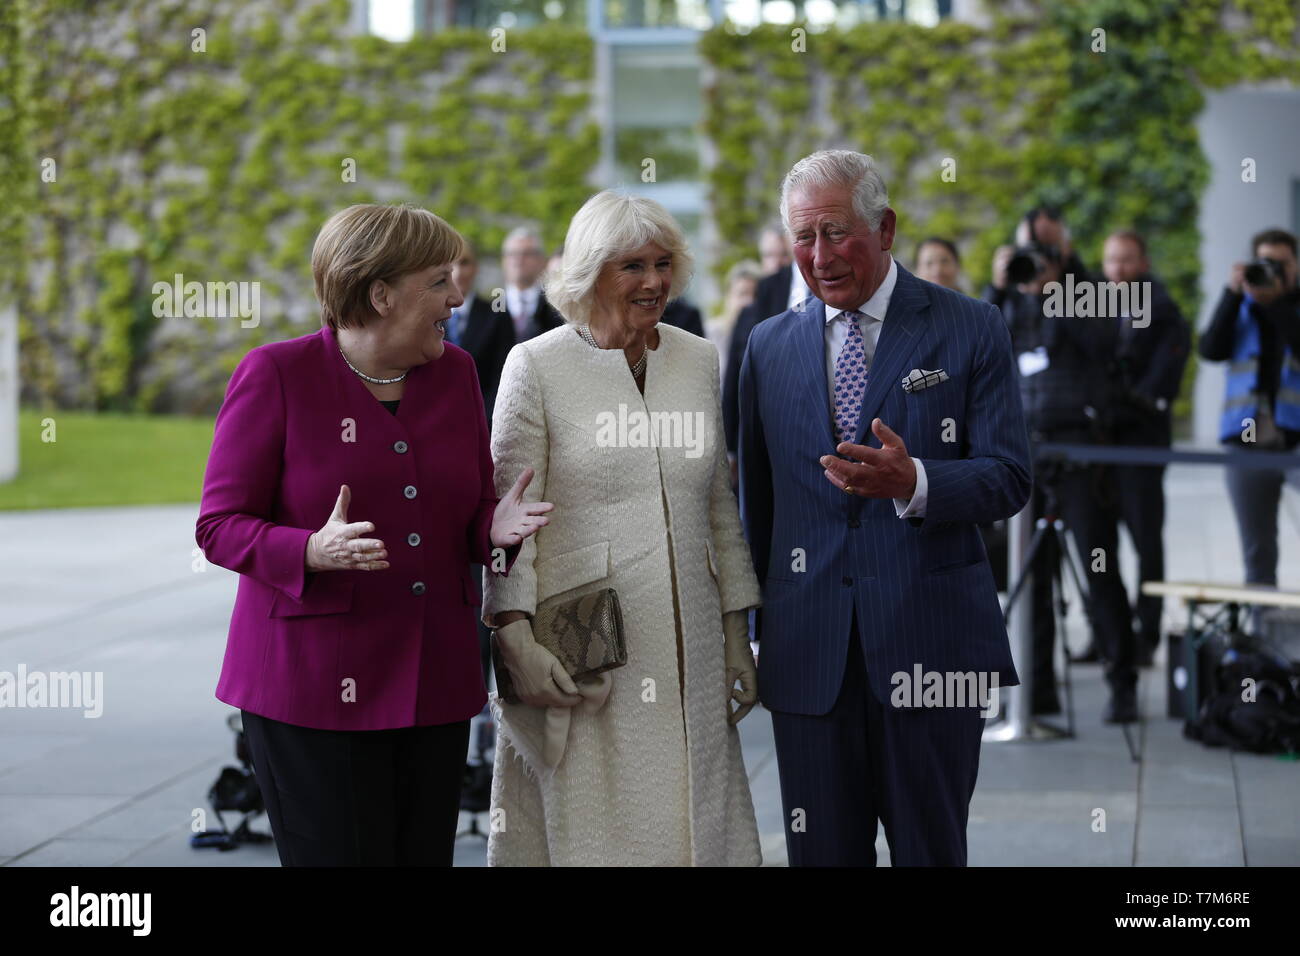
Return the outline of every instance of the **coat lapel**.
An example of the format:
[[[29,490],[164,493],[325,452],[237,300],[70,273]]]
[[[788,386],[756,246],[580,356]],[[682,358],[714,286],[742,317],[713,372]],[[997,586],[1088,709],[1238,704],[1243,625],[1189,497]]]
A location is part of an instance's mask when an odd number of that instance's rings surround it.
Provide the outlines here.
[[[872,360],[860,414],[855,443],[879,446],[869,428],[892,388],[899,387],[910,358],[917,353],[927,328],[923,313],[928,307],[928,298],[919,282],[899,264],[897,279]]]
[[[835,448],[829,393],[825,362],[825,304],[810,296],[806,301],[809,306],[803,311],[792,311],[791,318],[795,323],[794,333],[796,358],[799,370],[799,380],[805,383],[803,394],[818,424],[818,433],[825,441],[825,448],[831,449]]]
[[[466,315],[466,321],[461,336],[460,347],[476,356],[481,349],[493,325],[492,320],[495,316],[490,307],[482,298],[476,295],[472,307]]]

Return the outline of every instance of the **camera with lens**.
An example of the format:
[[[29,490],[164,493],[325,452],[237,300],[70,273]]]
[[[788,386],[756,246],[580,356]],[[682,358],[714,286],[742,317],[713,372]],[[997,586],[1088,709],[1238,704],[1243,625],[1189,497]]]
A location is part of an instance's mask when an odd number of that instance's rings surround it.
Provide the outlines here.
[[[1274,259],[1261,257],[1252,260],[1246,264],[1243,275],[1244,281],[1250,285],[1260,287],[1270,286],[1283,281],[1284,273],[1284,268],[1282,263]]]
[[[1062,259],[1061,251],[1057,246],[1033,241],[1015,249],[1007,267],[1007,277],[1009,281],[1018,284],[1030,282],[1046,271],[1049,267],[1060,263]]]

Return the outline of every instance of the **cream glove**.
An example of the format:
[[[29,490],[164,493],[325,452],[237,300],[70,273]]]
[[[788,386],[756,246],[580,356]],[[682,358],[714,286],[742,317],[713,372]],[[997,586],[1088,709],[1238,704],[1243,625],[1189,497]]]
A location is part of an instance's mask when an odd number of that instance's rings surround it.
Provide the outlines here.
[[[527,704],[538,707],[572,707],[584,701],[574,683],[561,664],[550,651],[536,642],[532,634],[531,621],[521,619],[497,629],[496,635],[503,659],[509,671],[520,699]]]
[[[748,610],[740,610],[723,613],[724,651],[729,722],[734,726],[750,711],[757,701],[757,670],[749,639]],[[733,699],[738,705],[734,711],[730,708]],[[740,688],[734,687],[739,680]]]
[[[554,656],[534,640],[529,620],[523,619],[498,629],[497,634],[503,657],[523,703],[545,708],[540,747],[541,762],[553,769],[562,759],[566,747],[572,711],[576,707],[584,714],[593,715],[599,712],[607,701],[612,685],[612,674],[608,671],[575,683]],[[525,680],[529,681],[529,690],[525,692]]]

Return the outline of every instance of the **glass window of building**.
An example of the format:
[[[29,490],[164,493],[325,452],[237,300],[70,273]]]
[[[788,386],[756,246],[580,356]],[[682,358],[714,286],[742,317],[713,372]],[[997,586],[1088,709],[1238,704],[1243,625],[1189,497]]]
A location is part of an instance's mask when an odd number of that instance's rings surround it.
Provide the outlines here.
[[[723,8],[726,18],[743,29],[766,24],[790,24],[804,22],[814,29],[847,28],[863,23],[891,20],[901,20],[931,26],[951,15],[952,0],[724,0]]]
[[[613,85],[610,118],[612,123],[615,176],[619,181],[631,184],[645,182],[646,159],[652,160],[655,183],[694,181],[701,178],[697,126],[701,119],[700,62],[693,47],[678,45],[657,46],[621,45],[612,49]]]
[[[403,42],[411,39],[415,29],[415,0],[369,0],[367,11],[367,29],[370,34],[395,42]]]
[[[713,24],[710,0],[595,0],[603,3],[603,26],[612,29],[643,28],[685,28],[703,30],[711,28]]]
[[[452,29],[526,28],[554,24],[560,24],[586,29],[588,0],[362,0],[367,6],[367,20],[370,33],[394,40],[410,39],[411,33]]]

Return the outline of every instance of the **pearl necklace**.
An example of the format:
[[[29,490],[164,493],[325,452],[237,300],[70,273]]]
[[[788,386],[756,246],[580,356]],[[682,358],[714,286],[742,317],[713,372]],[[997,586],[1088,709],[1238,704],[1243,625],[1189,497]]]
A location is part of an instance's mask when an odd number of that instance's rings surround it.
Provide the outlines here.
[[[640,358],[630,368],[634,378],[639,378],[644,373],[647,363],[648,349],[648,345],[644,345]],[[579,334],[591,347],[599,350],[601,348],[595,340],[590,330],[589,326],[584,325],[576,327]]]
[[[403,381],[409,373],[409,369],[397,377],[387,379],[372,377],[363,372],[358,369],[350,362],[340,346],[339,351],[345,362],[352,371],[364,380],[373,384],[381,385],[394,384]]]

